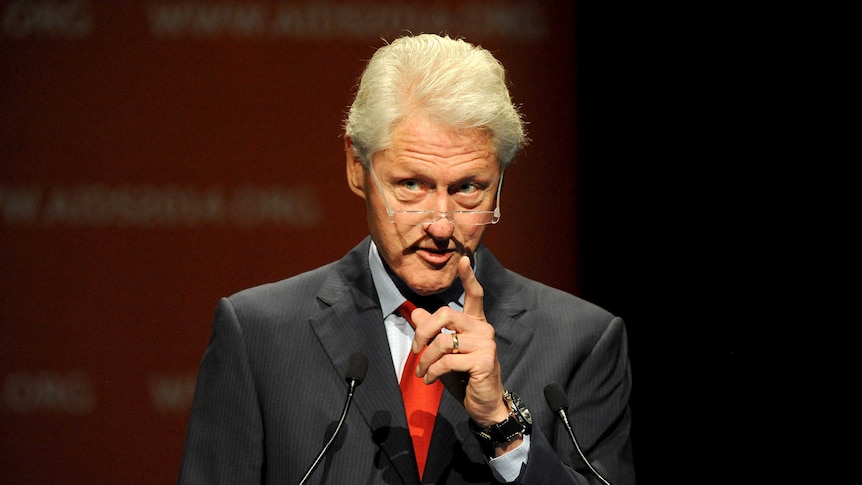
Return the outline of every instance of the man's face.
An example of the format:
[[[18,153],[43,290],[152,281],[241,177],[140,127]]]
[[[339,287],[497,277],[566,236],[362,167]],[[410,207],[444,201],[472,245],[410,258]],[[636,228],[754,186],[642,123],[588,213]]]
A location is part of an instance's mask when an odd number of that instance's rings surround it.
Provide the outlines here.
[[[419,115],[401,121],[393,132],[392,147],[374,154],[372,164],[390,206],[394,210],[431,210],[443,212],[458,210],[491,211],[495,206],[496,191],[500,178],[500,168],[490,135],[482,130],[457,131],[434,124]],[[482,239],[488,225],[455,225],[442,215],[432,224],[408,225],[390,222],[383,198],[371,175],[353,156],[348,142],[346,147],[348,183],[353,191],[365,199],[369,231],[385,263],[419,295],[430,295],[447,289],[457,277],[457,265],[461,255],[472,255]]]

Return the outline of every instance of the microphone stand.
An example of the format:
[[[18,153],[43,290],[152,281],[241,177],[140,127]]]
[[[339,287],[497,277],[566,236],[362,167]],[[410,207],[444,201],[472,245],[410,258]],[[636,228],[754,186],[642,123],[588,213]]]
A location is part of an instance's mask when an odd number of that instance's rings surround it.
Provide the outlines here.
[[[312,474],[334,441],[345,421],[353,396],[355,389],[358,384],[357,379],[350,379],[348,393],[342,413],[336,428],[332,435],[326,444],[310,467],[298,485],[303,485]]]

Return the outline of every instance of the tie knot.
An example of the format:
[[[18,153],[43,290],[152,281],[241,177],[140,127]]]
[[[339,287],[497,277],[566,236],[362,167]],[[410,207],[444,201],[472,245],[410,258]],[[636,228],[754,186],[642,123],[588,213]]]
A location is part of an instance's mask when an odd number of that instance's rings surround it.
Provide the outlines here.
[[[396,311],[403,317],[413,326],[412,318],[411,317],[412,311],[416,309],[416,307],[411,301],[407,300],[398,307]]]

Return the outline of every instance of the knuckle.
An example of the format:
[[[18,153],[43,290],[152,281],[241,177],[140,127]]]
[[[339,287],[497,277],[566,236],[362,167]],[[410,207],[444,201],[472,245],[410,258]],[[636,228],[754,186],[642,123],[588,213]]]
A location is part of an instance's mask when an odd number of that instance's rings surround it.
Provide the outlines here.
[[[449,322],[453,320],[454,316],[461,312],[455,310],[448,306],[443,306],[438,310],[438,314],[441,322]]]

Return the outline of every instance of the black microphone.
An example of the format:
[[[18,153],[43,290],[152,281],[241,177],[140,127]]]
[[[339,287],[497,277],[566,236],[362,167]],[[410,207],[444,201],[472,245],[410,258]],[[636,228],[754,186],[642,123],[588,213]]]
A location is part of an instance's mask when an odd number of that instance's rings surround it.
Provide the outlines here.
[[[568,399],[564,389],[560,384],[554,382],[547,385],[544,389],[544,394],[549,407],[554,412],[560,417],[567,430],[570,437],[579,455],[596,477],[606,485],[611,485],[605,478],[594,469],[590,462],[583,453],[575,437],[566,412],[568,408]]]
[[[346,379],[349,385],[347,396],[342,413],[336,428],[332,435],[326,444],[301,480],[300,485],[304,484],[319,464],[334,441],[344,422],[351,404],[355,389],[364,379],[366,375],[368,367],[368,360],[365,354],[361,353],[355,353],[349,357],[346,373]]]

